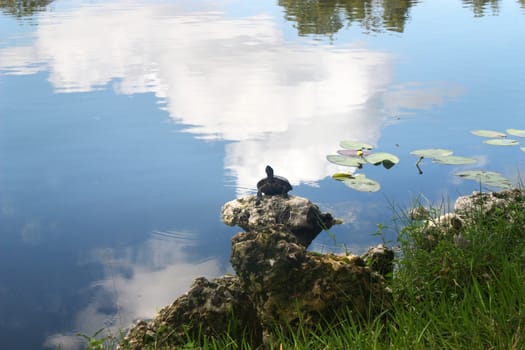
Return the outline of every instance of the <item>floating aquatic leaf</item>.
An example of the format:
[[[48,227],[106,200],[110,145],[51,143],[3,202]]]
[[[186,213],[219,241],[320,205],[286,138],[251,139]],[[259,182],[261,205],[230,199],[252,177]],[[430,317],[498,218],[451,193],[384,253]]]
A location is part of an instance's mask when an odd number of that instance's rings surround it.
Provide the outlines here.
[[[423,149],[417,150],[410,152],[410,154],[429,158],[440,157],[449,156],[453,154],[453,151],[446,149],[435,148],[433,149]]]
[[[500,174],[496,172],[477,170],[470,170],[468,171],[464,171],[455,173],[455,175],[463,178],[477,181],[484,185],[501,188],[512,188],[512,182],[508,179],[504,177]]]
[[[350,150],[347,149],[343,150],[338,150],[337,153],[341,155],[354,157],[358,157],[371,154],[370,153],[370,152],[359,150]]]
[[[475,130],[471,132],[471,133],[478,136],[492,138],[497,138],[506,137],[506,134],[497,131],[489,130]]]
[[[519,144],[519,142],[515,140],[509,139],[488,139],[490,140],[485,140],[484,143],[492,145],[501,146],[514,146]]]
[[[352,174],[348,173],[336,173],[332,175],[332,178],[339,181],[342,181],[346,179],[353,178],[354,176]]]
[[[520,150],[524,152],[525,152],[525,147],[521,147]]]
[[[396,156],[392,154],[383,152],[378,152],[380,153],[374,153],[367,156],[365,158],[368,163],[373,163],[371,164],[377,165],[382,163],[385,168],[389,169],[399,162],[399,158]]]
[[[367,162],[363,159],[359,157],[349,157],[341,155],[327,155],[327,160],[335,164],[339,165],[355,167],[359,167]]]
[[[395,163],[390,160],[386,159],[385,160],[384,159],[382,163],[384,167],[384,168],[388,169],[392,168],[396,163],[397,165],[397,162]]]
[[[518,137],[525,137],[525,130],[513,129],[507,129],[506,132],[511,135]]]
[[[434,156],[433,161],[440,164],[456,165],[473,164],[477,162],[477,160],[473,158],[464,157],[460,156],[456,156],[450,155],[451,156],[435,157]]]
[[[368,178],[363,174],[358,174],[353,177],[355,178],[347,179],[343,180],[343,183],[347,186],[361,192],[376,192],[380,190],[380,184],[373,180]]]
[[[341,147],[345,149],[352,150],[361,150],[363,149],[370,150],[374,147],[372,145],[365,143],[361,142],[349,141],[341,141],[340,144]]]

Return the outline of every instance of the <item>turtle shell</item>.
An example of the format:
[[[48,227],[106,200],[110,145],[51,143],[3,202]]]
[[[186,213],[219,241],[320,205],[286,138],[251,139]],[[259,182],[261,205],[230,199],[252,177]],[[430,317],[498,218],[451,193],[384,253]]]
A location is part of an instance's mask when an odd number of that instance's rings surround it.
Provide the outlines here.
[[[289,182],[286,178],[279,176],[272,176],[274,177],[261,179],[257,184],[258,191],[266,195],[283,195],[288,193],[293,188]]]

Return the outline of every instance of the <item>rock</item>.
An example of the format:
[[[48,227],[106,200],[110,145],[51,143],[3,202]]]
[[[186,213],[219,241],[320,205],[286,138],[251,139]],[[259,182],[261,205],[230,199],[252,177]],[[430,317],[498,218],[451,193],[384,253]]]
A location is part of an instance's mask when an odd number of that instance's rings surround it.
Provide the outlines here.
[[[473,192],[472,195],[459,197],[455,202],[454,207],[455,212],[466,217],[472,216],[471,214],[473,210],[481,211],[485,215],[491,215],[496,209],[505,210],[511,205],[517,205],[521,207],[521,209],[525,209],[525,191],[518,189],[512,189],[499,192],[489,192],[485,193],[477,192]]]
[[[447,234],[450,232],[457,232],[461,230],[464,225],[463,218],[459,215],[455,213],[447,213],[442,215],[438,218],[429,220],[427,228],[436,228],[442,231],[442,234]]]
[[[467,247],[468,245],[467,240],[460,234],[465,224],[465,218],[459,214],[453,213],[447,213],[435,218],[429,217],[420,228],[422,240],[419,243],[419,248],[429,251],[435,248],[439,241],[446,239],[452,239],[459,247]]]
[[[429,217],[420,228],[422,240],[419,243],[419,247],[426,250],[430,250],[434,248],[440,240],[448,239],[452,240],[457,247],[465,249],[469,247],[471,242],[463,235],[464,228],[476,220],[484,220],[496,216],[511,219],[515,214],[511,211],[516,210],[521,211],[525,210],[525,191],[518,189],[512,189],[499,192],[473,192],[471,195],[458,197],[454,205],[454,212],[444,214],[436,218]]]
[[[428,219],[430,215],[430,211],[428,209],[423,206],[419,206],[414,208],[409,211],[409,218],[412,220],[424,220]]]
[[[232,237],[232,251],[230,261],[237,275],[208,280],[202,277],[196,279],[188,292],[160,311],[154,319],[148,322],[140,321],[130,330],[120,345],[121,349],[142,349],[147,344],[154,344],[159,348],[178,348],[185,345],[188,337],[198,342],[204,337],[230,336],[240,345],[243,338],[254,349],[265,343],[267,348],[273,346],[273,331],[279,326],[283,331],[292,330],[298,327],[316,329],[321,321],[329,324],[337,315],[347,311],[358,319],[366,319],[382,313],[392,302],[391,292],[382,275],[391,271],[393,252],[384,247],[377,247],[365,256],[370,266],[359,256],[341,256],[308,252],[307,247],[320,232],[337,223],[330,214],[321,212],[318,207],[304,197],[263,196],[258,205],[256,196],[249,196],[226,203],[222,209],[222,220],[229,225],[237,225],[246,230]]]
[[[189,336],[197,341],[203,337],[212,337],[229,333],[240,342],[243,337],[244,330],[246,339],[255,345],[261,340],[261,327],[251,303],[240,287],[239,279],[235,276],[227,275],[220,278],[209,280],[203,277],[195,279],[191,287],[187,293],[175,300],[172,304],[161,309],[155,318],[149,322],[140,321],[131,328],[117,349],[136,350],[142,349],[148,344],[155,344],[156,348],[176,348],[185,344]],[[234,320],[237,331],[232,333],[231,320]]]
[[[384,244],[379,244],[379,245],[369,248],[366,253],[362,257],[368,267],[385,277],[393,273],[394,265],[394,252],[391,248],[387,248]]]
[[[232,240],[232,248],[231,263],[240,279],[241,286],[253,304],[262,325],[265,344],[270,342],[272,329],[277,325],[285,329],[293,328],[299,325],[304,328],[315,329],[321,320],[329,323],[335,316],[346,308],[357,317],[364,319],[375,316],[391,304],[391,295],[383,277],[369,268],[359,256],[340,256],[307,252],[306,247],[298,243],[297,237],[283,225],[256,228],[236,235]]]
[[[224,223],[230,226],[236,225],[247,231],[269,226],[284,225],[288,231],[292,232],[297,238],[297,242],[303,246],[307,247],[322,230],[331,228],[336,222],[331,214],[321,212],[318,206],[314,204],[309,200],[305,198],[297,196],[264,196],[261,200],[260,204],[256,206],[257,196],[246,196],[226,203],[222,209],[222,219]]]

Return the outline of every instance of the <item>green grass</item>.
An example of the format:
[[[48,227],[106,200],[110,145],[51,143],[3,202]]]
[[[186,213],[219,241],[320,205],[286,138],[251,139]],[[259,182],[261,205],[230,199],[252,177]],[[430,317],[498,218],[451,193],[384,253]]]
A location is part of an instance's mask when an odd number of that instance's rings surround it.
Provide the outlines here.
[[[525,212],[523,204],[519,203],[502,210],[495,210],[488,215],[475,208],[471,214],[473,218],[472,223],[464,227],[462,234],[469,242],[468,247],[460,247],[454,243],[452,232],[437,241],[429,248],[422,221],[406,222],[399,234],[401,252],[395,273],[390,280],[395,302],[393,308],[374,319],[366,321],[353,319],[347,312],[341,312],[338,324],[320,324],[314,331],[301,328],[276,331],[276,337],[270,345],[271,349],[456,349],[525,349]],[[208,339],[198,343],[189,339],[185,349],[252,349],[246,342],[239,344],[226,334],[223,338]],[[110,349],[100,342],[88,349]],[[145,349],[167,349],[162,347],[151,346]],[[441,210],[434,210],[437,217]]]

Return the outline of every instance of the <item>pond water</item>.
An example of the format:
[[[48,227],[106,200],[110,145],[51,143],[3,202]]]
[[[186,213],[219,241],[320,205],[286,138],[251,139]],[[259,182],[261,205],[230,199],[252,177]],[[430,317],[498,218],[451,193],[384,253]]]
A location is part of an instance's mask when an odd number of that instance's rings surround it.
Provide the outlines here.
[[[407,209],[418,197],[440,206],[480,188],[478,182],[461,180],[453,173],[467,168],[497,171],[517,184],[525,168],[524,138],[516,148],[485,145],[483,139],[470,133],[473,129],[525,129],[525,0],[331,1],[48,1],[34,1],[29,8],[20,1],[0,1],[0,338],[3,349],[80,348],[77,332],[91,334],[103,327],[114,331],[139,318],[149,318],[187,289],[196,276],[214,277],[229,272],[230,238],[241,229],[224,226],[219,217],[222,203],[253,192],[268,163],[295,186],[291,194],[305,196],[346,222],[318,236],[310,249],[323,252],[344,249],[359,253],[384,239],[395,245],[395,208]],[[326,155],[336,153],[341,140],[365,141],[401,159],[392,169],[368,166],[361,171],[381,184],[381,191],[371,193],[356,192],[330,177],[345,168],[327,162]],[[435,164],[425,158],[420,165],[424,173],[419,175],[411,150],[438,147],[479,160],[475,165],[455,166]],[[383,224],[382,237],[372,235]]]

